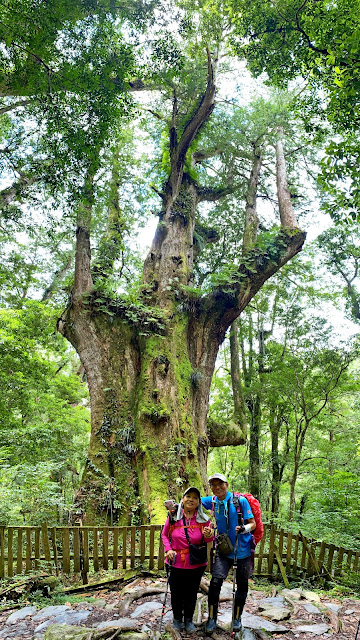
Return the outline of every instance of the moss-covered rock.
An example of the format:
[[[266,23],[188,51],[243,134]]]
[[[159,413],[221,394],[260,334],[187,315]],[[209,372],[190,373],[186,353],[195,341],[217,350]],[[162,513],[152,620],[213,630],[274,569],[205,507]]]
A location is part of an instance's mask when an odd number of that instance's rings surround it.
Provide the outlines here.
[[[94,629],[64,624],[53,624],[47,628],[45,633],[44,640],[87,640]]]

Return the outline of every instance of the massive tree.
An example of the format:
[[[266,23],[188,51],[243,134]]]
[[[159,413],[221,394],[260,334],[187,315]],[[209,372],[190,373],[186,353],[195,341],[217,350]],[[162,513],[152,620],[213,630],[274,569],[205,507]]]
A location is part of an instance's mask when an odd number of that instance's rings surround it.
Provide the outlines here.
[[[70,341],[79,355],[88,382],[91,405],[91,437],[89,453],[76,504],[89,524],[111,510],[113,522],[128,523],[135,514],[144,521],[158,522],[163,520],[162,501],[188,484],[206,485],[207,447],[244,443],[244,427],[239,416],[229,427],[207,422],[210,385],[218,350],[227,330],[266,281],[301,250],[305,237],[296,220],[287,181],[285,124],[273,109],[264,105],[260,127],[251,126],[251,113],[232,103],[228,116],[216,101],[218,68],[224,43],[224,29],[194,34],[194,23],[182,19],[180,33],[185,33],[186,45],[180,47],[181,36],[151,32],[153,49],[145,48],[149,63],[142,70],[156,96],[140,103],[139,112],[152,114],[158,124],[154,137],[161,160],[160,180],[152,186],[158,200],[156,233],[141,270],[141,283],[136,295],[126,296],[121,263],[126,252],[132,214],[139,206],[129,198],[125,209],[118,192],[130,189],[126,166],[124,115],[129,118],[130,110],[117,108],[129,104],[127,90],[145,86],[130,79],[136,68],[126,37],[117,37],[121,55],[108,56],[108,32],[115,43],[118,24],[106,11],[101,20],[93,16],[89,28],[83,20],[61,38],[58,56],[65,59],[64,72],[57,75],[43,102],[39,100],[29,115],[42,124],[37,134],[39,158],[51,158],[44,166],[53,190],[60,186],[76,220],[75,272],[68,303],[58,322],[58,330]],[[276,181],[275,197],[271,197],[280,217],[264,222],[257,212],[257,198],[262,178]],[[81,27],[87,33],[81,53],[79,74],[68,44],[81,39]],[[81,77],[88,71],[92,89],[87,95]],[[72,73],[70,85],[63,86],[68,68]],[[17,198],[15,187],[3,205]],[[68,256],[64,268],[69,273],[71,262]],[[135,183],[144,179],[137,169]],[[55,55],[53,48],[47,64]]]
[[[88,461],[77,500],[91,518],[104,508],[104,485],[112,487],[113,511],[121,522],[128,522],[129,511],[141,503],[152,522],[163,520],[162,501],[168,494],[176,496],[178,490],[189,484],[206,485],[206,462],[208,445],[237,444],[245,441],[241,428],[222,429],[217,425],[207,426],[209,391],[217,353],[227,330],[266,280],[301,250],[306,235],[298,228],[287,184],[281,129],[275,139],[277,184],[280,218],[277,233],[258,238],[259,221],[256,210],[256,196],[262,156],[261,142],[252,140],[252,156],[246,191],[245,222],[237,231],[243,238],[242,254],[221,282],[206,289],[194,288],[194,269],[201,256],[200,235],[204,243],[216,240],[216,233],[197,224],[199,203],[216,201],[234,189],[229,178],[227,187],[207,187],[198,181],[193,171],[195,164],[222,151],[193,145],[215,108],[217,58],[208,49],[206,85],[187,118],[183,117],[177,87],[173,86],[172,113],[168,131],[168,177],[158,192],[161,202],[157,229],[143,268],[143,279],[137,306],[122,299],[117,301],[96,290],[96,273],[92,270],[90,237],[92,201],[92,180],[89,174],[86,195],[78,213],[74,286],[70,303],[59,321],[59,329],[77,350],[86,372],[91,397],[92,429]]]

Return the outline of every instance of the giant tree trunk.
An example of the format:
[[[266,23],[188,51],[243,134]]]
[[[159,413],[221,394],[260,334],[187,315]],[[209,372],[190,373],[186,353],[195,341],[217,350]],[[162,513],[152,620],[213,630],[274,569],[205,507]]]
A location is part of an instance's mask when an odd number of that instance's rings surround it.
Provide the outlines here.
[[[142,294],[137,305],[108,299],[97,288],[90,267],[90,245],[91,175],[87,181],[83,206],[78,216],[75,280],[71,302],[59,321],[59,329],[77,350],[86,373],[91,398],[91,437],[88,460],[77,497],[77,509],[88,523],[103,521],[106,513],[110,523],[162,522],[164,518],[163,500],[170,496],[178,499],[181,490],[190,484],[205,488],[208,445],[238,444],[244,440],[243,431],[237,426],[207,425],[210,386],[218,350],[227,330],[266,280],[301,249],[306,235],[298,229],[282,229],[269,250],[255,249],[256,234],[252,223],[252,248],[238,266],[238,272],[226,286],[215,286],[209,294],[196,296],[193,289],[194,237],[195,217],[198,201],[205,197],[200,188],[184,171],[186,153],[202,125],[210,115],[214,105],[215,87],[214,82],[215,64],[208,51],[208,81],[206,89],[193,116],[187,123],[178,139],[176,94],[170,133],[170,174],[161,197],[162,203],[159,222],[152,245],[144,265]],[[206,190],[208,199],[217,198],[221,191]]]

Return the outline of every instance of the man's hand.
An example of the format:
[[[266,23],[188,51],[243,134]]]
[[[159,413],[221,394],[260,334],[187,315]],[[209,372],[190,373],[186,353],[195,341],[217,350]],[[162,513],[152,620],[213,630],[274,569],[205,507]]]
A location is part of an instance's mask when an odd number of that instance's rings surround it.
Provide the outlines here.
[[[244,525],[238,526],[235,528],[236,532],[240,534],[251,533],[252,529],[253,529],[252,524],[253,523],[249,523]]]

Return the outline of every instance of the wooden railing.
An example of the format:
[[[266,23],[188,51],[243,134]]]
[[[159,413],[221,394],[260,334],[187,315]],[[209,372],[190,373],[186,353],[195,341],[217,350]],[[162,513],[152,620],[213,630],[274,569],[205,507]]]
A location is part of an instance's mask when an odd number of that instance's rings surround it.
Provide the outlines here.
[[[42,569],[58,574],[80,574],[84,583],[88,582],[88,574],[102,570],[124,570],[141,566],[148,569],[160,570],[164,568],[164,549],[160,535],[162,526],[156,525],[117,527],[48,527],[42,524],[42,527],[0,527],[0,578],[9,577]],[[340,575],[345,568],[355,572],[360,571],[359,562],[360,552],[351,551],[334,545],[307,539],[300,533],[296,535],[277,528],[273,525],[264,525],[264,536],[255,551],[255,574],[270,577],[280,574],[287,583],[287,576],[305,575],[322,575],[330,577]]]

